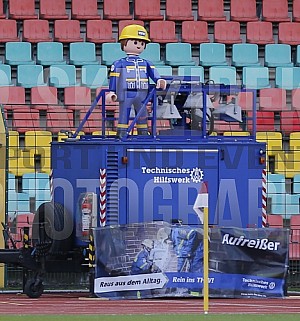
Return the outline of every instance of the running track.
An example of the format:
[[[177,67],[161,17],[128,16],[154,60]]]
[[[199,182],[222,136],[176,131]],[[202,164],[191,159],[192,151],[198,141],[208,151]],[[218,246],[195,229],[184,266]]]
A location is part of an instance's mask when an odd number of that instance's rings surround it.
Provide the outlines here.
[[[67,294],[43,294],[39,299],[31,299],[22,294],[0,294],[0,315],[7,314],[21,315],[28,314],[101,314],[105,315],[128,314],[172,314],[176,313],[197,314],[203,313],[203,299],[154,299],[132,300],[104,300],[97,298],[89,298],[87,294]],[[300,297],[289,297],[282,299],[209,299],[209,313],[225,314],[240,313],[256,314],[279,313],[300,313]]]

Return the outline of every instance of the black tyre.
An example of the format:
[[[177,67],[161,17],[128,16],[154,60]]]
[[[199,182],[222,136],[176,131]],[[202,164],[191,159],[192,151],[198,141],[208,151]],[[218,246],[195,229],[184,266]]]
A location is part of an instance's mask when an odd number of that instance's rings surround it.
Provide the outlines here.
[[[38,282],[34,279],[29,279],[25,284],[24,288],[24,292],[28,297],[33,298],[39,298],[42,294],[44,290],[43,282],[39,281]]]
[[[73,236],[73,219],[71,215],[64,209],[63,205],[57,203],[47,202],[40,205],[36,212],[33,223],[33,238],[34,244],[37,248],[38,252],[40,249],[43,253],[39,254],[64,254],[72,248]]]

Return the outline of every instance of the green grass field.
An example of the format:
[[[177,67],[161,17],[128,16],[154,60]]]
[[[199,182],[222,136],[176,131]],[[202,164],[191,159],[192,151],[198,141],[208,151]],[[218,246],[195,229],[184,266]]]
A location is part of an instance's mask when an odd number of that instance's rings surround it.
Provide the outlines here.
[[[78,321],[147,321],[197,321],[201,320],[214,321],[275,321],[281,320],[288,321],[299,321],[300,315],[298,314],[228,314],[224,315],[216,314],[210,314],[206,315],[202,314],[195,314],[191,315],[187,314],[170,314],[166,315],[158,314],[156,315],[21,315],[17,316],[11,315],[0,315],[0,320],[7,321]]]

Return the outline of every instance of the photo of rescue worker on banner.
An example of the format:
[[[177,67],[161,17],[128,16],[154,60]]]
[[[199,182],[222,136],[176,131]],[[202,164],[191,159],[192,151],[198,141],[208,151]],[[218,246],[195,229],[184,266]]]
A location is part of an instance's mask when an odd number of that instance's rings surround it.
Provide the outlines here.
[[[110,226],[94,229],[94,233],[96,261],[94,292],[99,297],[118,299],[130,298],[134,299],[156,297],[203,297],[203,230],[201,226],[191,226],[183,224],[179,219],[170,223],[162,222],[138,223],[119,226]],[[288,231],[283,229],[229,228],[211,228],[209,232],[209,275],[208,279],[210,296],[237,297],[284,297],[285,281],[287,273],[288,247]]]

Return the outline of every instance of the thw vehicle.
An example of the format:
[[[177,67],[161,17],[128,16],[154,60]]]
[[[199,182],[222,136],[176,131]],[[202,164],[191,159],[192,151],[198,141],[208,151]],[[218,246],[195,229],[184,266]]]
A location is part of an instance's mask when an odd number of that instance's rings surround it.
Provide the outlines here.
[[[0,261],[6,263],[15,263],[37,272],[35,278],[27,280],[24,290],[29,297],[39,297],[43,291],[43,276],[45,272],[56,271],[83,271],[88,269],[85,259],[89,242],[89,232],[92,228],[108,225],[181,219],[187,225],[201,225],[201,199],[208,200],[209,226],[262,227],[262,174],[265,167],[265,144],[256,141],[256,92],[243,87],[209,83],[205,84],[192,77],[175,77],[169,79],[166,91],[158,91],[152,88],[143,106],[149,110],[149,135],[135,135],[134,128],[139,114],[132,117],[126,136],[120,139],[107,130],[107,124],[112,124],[117,120],[108,114],[105,105],[105,89],[100,92],[75,133],[68,133],[64,142],[51,142],[51,175],[52,201],[41,205],[36,212],[32,227],[32,243],[20,249],[8,250],[0,250]],[[102,127],[99,135],[79,135],[95,108],[99,108],[99,100],[102,112]],[[248,92],[252,93],[252,113],[245,114],[237,103],[239,95]],[[246,135],[229,136],[217,134],[221,126],[235,123]],[[158,126],[158,119],[167,121],[169,126],[161,131]]]

